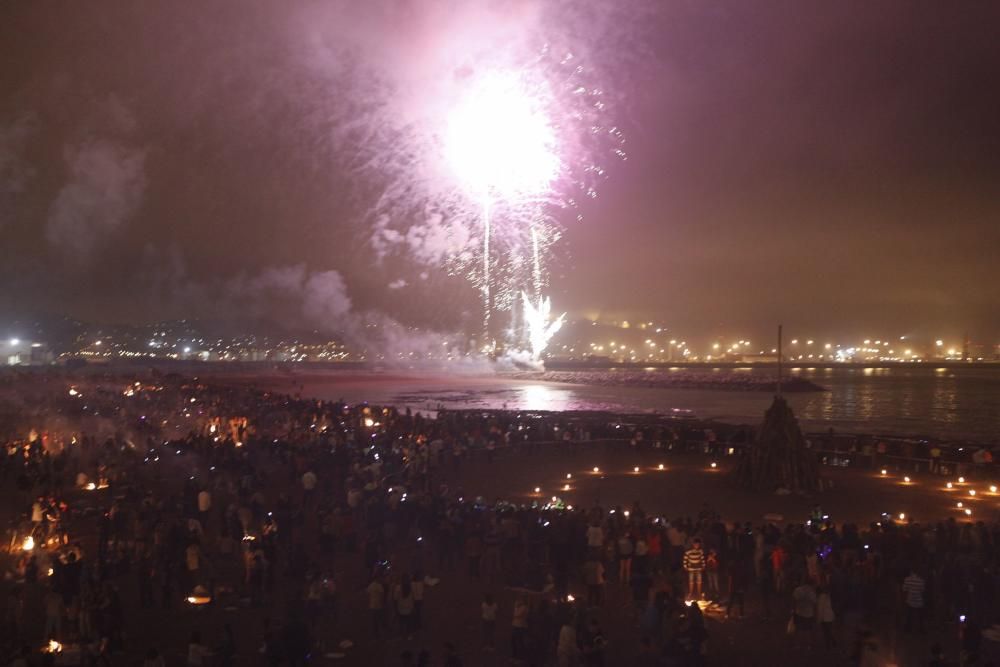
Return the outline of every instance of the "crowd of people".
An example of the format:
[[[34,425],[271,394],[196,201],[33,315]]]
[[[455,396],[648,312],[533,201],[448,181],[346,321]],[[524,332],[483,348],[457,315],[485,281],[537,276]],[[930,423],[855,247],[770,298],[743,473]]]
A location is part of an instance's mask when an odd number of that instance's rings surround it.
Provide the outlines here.
[[[908,633],[954,623],[965,664],[974,664],[984,649],[983,630],[1000,621],[995,596],[1000,591],[999,524],[944,522],[922,525],[886,518],[868,525],[835,524],[817,507],[807,521],[778,524],[720,516],[708,502],[695,517],[668,517],[648,511],[641,503],[572,507],[559,498],[484,498],[464,487],[462,472],[469,458],[526,457],[544,447],[562,447],[567,458],[594,445],[679,452],[695,441],[700,452],[749,437],[742,429],[709,436],[696,424],[508,411],[441,411],[432,418],[388,407],[310,399],[168,376],[78,378],[41,374],[17,379],[17,400],[0,409],[0,437],[4,437],[3,483],[12,508],[3,642],[13,665],[27,665],[79,652],[81,664],[304,665],[316,654],[345,657],[366,647],[401,665],[474,665],[497,654],[523,665],[702,665],[712,657],[713,632],[705,617],[739,620],[750,612],[787,631],[791,646],[840,653],[863,665],[877,654],[880,618]],[[186,645],[136,644],[133,611],[159,611],[169,623],[187,622]],[[456,617],[477,619],[474,641],[456,620],[430,625],[425,604],[436,595],[453,595],[455,587],[478,591],[476,608],[452,610]],[[196,612],[208,607],[252,610],[261,621],[251,627],[229,623],[209,639]]]

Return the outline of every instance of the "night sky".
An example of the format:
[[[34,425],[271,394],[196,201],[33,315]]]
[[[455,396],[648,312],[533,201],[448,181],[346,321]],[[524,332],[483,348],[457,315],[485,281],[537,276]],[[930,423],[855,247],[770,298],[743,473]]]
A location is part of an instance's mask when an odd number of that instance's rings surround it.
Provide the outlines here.
[[[369,231],[382,184],[356,166],[366,160],[364,117],[390,84],[428,76],[414,64],[443,43],[500,49],[547,40],[571,46],[603,78],[614,119],[626,130],[628,161],[610,165],[598,198],[564,219],[566,230],[551,267],[553,301],[572,315],[653,319],[689,336],[770,331],[773,323],[837,335],[877,332],[997,338],[1000,329],[1000,4],[994,2],[623,2],[614,10],[592,3],[510,1],[453,3],[425,2],[320,3],[4,2],[0,18],[0,312],[61,311],[86,320],[134,322],[176,317],[277,317],[335,330],[340,319],[378,312],[405,322],[445,330],[476,322],[477,294],[466,283],[416,256],[377,257]]]

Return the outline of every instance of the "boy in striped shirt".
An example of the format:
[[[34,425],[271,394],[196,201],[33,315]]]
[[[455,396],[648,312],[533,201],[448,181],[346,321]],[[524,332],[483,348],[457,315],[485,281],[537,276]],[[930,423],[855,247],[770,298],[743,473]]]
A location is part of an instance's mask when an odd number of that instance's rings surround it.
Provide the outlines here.
[[[903,581],[902,590],[905,598],[906,610],[904,632],[910,632],[915,618],[918,632],[924,633],[924,601],[925,581],[912,569],[910,573]]]
[[[701,540],[696,538],[693,542],[692,548],[685,552],[683,558],[683,567],[687,571],[689,580],[688,591],[689,598],[694,599],[700,599],[702,596],[702,579],[705,566],[705,557],[702,545]]]

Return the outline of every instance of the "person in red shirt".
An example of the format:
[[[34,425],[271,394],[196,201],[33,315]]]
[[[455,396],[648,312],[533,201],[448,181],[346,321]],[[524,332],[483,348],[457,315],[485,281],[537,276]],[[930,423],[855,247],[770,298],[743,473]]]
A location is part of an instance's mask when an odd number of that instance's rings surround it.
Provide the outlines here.
[[[772,551],[770,556],[771,560],[776,592],[781,592],[784,588],[784,567],[787,557],[784,549],[779,543]]]

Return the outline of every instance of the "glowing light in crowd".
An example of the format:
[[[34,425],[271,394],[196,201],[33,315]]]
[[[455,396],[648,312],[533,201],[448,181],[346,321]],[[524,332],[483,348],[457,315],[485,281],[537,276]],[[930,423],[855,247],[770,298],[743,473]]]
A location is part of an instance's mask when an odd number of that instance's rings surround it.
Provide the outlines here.
[[[960,476],[958,479],[958,482],[961,483],[965,483],[965,478]]]
[[[886,469],[882,469],[881,471],[881,475],[884,476],[888,475],[887,474],[887,470]]]
[[[638,473],[640,470],[641,469],[637,466],[636,465],[633,469],[633,472]]]
[[[991,493],[997,493],[997,487],[996,485],[992,485],[989,487]]]
[[[717,468],[717,463],[715,462],[711,462],[710,467],[714,469]]]
[[[595,466],[594,468],[593,466],[593,472],[595,473],[599,473],[600,471],[599,467]]]
[[[539,494],[541,491],[540,487],[535,487],[534,489],[534,493]]]
[[[976,491],[974,489],[970,489],[968,493],[969,493],[970,496],[974,496],[976,495]]]
[[[51,654],[57,654],[63,652],[63,645],[54,639],[50,639],[47,645],[43,648],[43,652]]]
[[[567,480],[572,479],[572,474],[567,472],[566,477]]]
[[[953,484],[952,482],[948,482],[946,485],[946,488],[949,489],[953,489]]]
[[[35,541],[33,536],[29,535],[24,538],[22,545],[22,549],[25,551],[32,551],[35,547]]]
[[[899,513],[898,516],[899,520],[905,520],[905,513]]]
[[[909,483],[911,482],[911,478],[908,476],[904,476],[904,483],[910,484]]]
[[[664,470],[665,468],[664,464],[660,463],[658,466],[659,471],[660,470]]]

